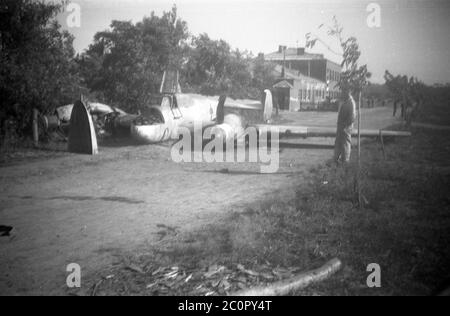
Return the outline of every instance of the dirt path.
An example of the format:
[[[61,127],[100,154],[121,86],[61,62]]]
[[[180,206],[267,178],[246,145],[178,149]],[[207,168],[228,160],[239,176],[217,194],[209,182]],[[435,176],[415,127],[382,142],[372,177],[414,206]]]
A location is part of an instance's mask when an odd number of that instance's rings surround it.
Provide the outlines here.
[[[19,164],[0,168],[0,225],[9,225],[15,228],[13,238],[0,237],[0,294],[67,294],[65,266],[74,261],[82,267],[82,275],[88,275],[115,262],[115,253],[130,252],[144,245],[154,245],[161,241],[161,227],[169,227],[178,232],[185,232],[222,219],[230,212],[274,195],[281,197],[294,194],[295,184],[304,181],[312,167],[330,158],[331,152],[326,150],[286,149],[280,153],[280,168],[278,174],[266,175],[259,174],[259,166],[255,164],[192,164],[188,163],[176,164],[171,161],[168,146],[140,146],[134,147],[101,148],[101,155],[94,157],[68,155],[58,158]],[[286,119],[302,125],[333,126],[336,119],[336,113],[311,113],[284,113]],[[363,120],[365,128],[381,128],[393,123],[390,108],[379,108],[366,111]]]

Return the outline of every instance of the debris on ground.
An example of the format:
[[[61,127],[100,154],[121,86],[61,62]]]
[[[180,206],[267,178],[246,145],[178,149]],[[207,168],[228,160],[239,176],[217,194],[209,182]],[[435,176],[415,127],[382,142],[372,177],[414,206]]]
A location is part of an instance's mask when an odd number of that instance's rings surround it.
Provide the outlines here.
[[[272,267],[266,264],[257,266],[250,269],[241,264],[236,264],[230,267],[219,264],[213,264],[207,267],[194,269],[181,266],[154,266],[150,263],[142,264],[128,262],[112,274],[101,278],[91,286],[92,290],[91,295],[140,295],[169,296],[176,295],[209,296],[224,296],[242,292],[248,289],[270,287],[287,279],[294,277],[299,268]]]
[[[11,232],[13,229],[13,227],[9,226],[0,225],[0,237],[6,237],[10,236]]]

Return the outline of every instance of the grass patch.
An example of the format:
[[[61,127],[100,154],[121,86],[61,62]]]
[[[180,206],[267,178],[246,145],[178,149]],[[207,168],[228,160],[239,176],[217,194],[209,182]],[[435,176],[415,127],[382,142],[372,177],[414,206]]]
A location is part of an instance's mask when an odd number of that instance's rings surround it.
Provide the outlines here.
[[[344,269],[329,280],[295,294],[310,295],[429,295],[437,293],[450,279],[450,273],[447,268],[450,263],[450,163],[450,138],[443,132],[427,132],[415,130],[412,138],[387,142],[387,159],[384,160],[378,142],[365,143],[362,153],[362,182],[364,195],[368,202],[363,208],[356,207],[355,184],[356,161],[345,168],[320,166],[312,170],[313,180],[300,186],[294,199],[284,201],[279,199],[263,201],[231,216],[227,222],[188,234],[160,250],[154,248],[151,253],[132,259],[141,266],[179,266],[188,271],[198,273],[197,284],[206,282],[201,276],[212,265],[222,265],[232,270],[240,263],[253,271],[270,271],[279,268],[301,271],[316,268],[335,256],[344,262]],[[382,288],[369,290],[366,285],[366,267],[371,263],[378,263],[381,267]],[[133,281],[138,293],[149,294],[143,290],[139,291],[139,285],[148,282],[149,268],[148,273],[123,277],[128,284]],[[168,290],[164,294],[192,294],[193,285]],[[247,286],[268,281],[256,279]]]
[[[345,263],[345,270],[330,281],[312,288],[302,294],[379,295],[426,295],[436,293],[450,278],[447,268],[450,262],[450,164],[450,138],[443,132],[414,131],[413,138],[393,141],[387,144],[387,160],[383,159],[377,142],[366,143],[363,150],[362,189],[368,203],[364,208],[355,207],[355,180],[356,165],[354,161],[346,168],[331,168],[324,166],[316,168],[313,182],[299,188],[295,199],[288,201],[268,201],[257,207],[234,215],[229,224],[229,250],[228,258],[245,262],[256,269],[259,264],[268,263],[273,266],[294,266],[308,270],[333,257],[338,257]],[[375,290],[366,288],[367,268],[368,263],[378,263],[382,268],[382,288]]]

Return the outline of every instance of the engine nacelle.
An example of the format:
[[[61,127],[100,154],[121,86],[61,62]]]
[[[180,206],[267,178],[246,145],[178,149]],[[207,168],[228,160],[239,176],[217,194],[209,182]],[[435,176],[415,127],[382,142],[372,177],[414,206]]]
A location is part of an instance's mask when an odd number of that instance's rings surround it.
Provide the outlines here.
[[[224,123],[214,126],[211,131],[211,134],[218,138],[218,137],[222,138],[225,142],[231,139],[237,140],[239,138],[243,135],[245,130],[243,121],[241,117],[235,114],[227,114],[224,118]]]
[[[140,142],[148,144],[154,144],[166,141],[170,139],[170,131],[166,125],[167,124],[157,124],[155,125],[144,125],[140,126],[132,125],[131,128],[131,134],[133,138]]]
[[[141,116],[135,120],[131,126],[131,134],[133,138],[140,142],[148,144],[153,144],[163,142],[172,139],[175,128],[174,127],[174,121],[170,109],[166,109],[164,106],[160,107],[155,106],[144,110]]]

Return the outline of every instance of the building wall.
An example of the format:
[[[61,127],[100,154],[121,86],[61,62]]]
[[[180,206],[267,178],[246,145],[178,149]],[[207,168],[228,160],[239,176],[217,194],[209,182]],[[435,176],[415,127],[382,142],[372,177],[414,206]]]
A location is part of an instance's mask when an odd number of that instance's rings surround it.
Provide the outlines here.
[[[286,61],[286,68],[299,72],[303,75],[309,77],[316,79],[328,84],[326,95],[330,97],[331,99],[335,99],[339,97],[340,89],[336,86],[340,78],[341,70],[341,66],[325,59],[321,59],[319,60],[308,60]],[[284,61],[275,61],[280,65],[282,65]],[[291,95],[297,95],[298,93],[292,94],[296,91],[291,91]]]
[[[341,67],[334,63],[325,59],[316,60],[311,60],[286,61],[286,68],[298,71],[302,74],[316,79],[322,81],[326,82],[330,78],[334,78],[334,81],[337,81],[341,72]],[[280,65],[283,65],[283,60],[279,61],[275,61]]]
[[[338,98],[340,94],[337,84],[340,78],[342,68],[340,65],[325,59],[322,55],[305,53],[304,49],[295,49],[291,48],[287,49],[284,55],[281,46],[278,52],[266,55],[268,60],[277,63],[279,67],[284,65],[286,68],[286,74],[284,79],[289,81],[292,87],[288,91],[290,92],[289,107],[290,111],[296,111],[310,109],[317,109],[319,105],[324,102],[329,98],[332,100]]]
[[[324,83],[312,82],[306,79],[304,80],[294,80],[293,87],[290,92],[291,97],[290,104],[290,111],[297,111],[311,109],[317,109],[320,103],[324,102],[326,99],[326,84]]]

